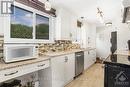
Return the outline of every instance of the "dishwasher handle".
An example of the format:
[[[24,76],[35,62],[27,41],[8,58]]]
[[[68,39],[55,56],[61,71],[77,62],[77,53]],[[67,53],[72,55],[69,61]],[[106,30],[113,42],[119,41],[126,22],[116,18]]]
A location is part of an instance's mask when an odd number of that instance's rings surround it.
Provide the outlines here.
[[[76,57],[79,57],[83,55],[77,54]]]

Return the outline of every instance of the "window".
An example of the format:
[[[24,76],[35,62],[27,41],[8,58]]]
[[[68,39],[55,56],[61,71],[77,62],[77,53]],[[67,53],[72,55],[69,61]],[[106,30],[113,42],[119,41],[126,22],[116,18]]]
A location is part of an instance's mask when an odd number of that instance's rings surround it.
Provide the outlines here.
[[[49,18],[38,14],[36,14],[36,39],[44,39],[48,40],[49,38]]]
[[[6,30],[8,34],[6,36],[7,39],[5,41],[8,43],[37,43],[48,42],[52,42],[53,40],[53,29],[52,31],[53,24],[54,20],[53,22],[53,17],[50,16],[50,15],[43,12],[35,9],[28,6],[24,6],[26,5],[16,3],[14,7],[14,5],[11,6],[11,9],[14,10],[12,15],[11,13],[10,15],[10,21],[7,23],[10,23],[10,28],[8,25],[7,28],[4,30]]]
[[[28,11],[18,7],[14,6],[11,7],[14,8],[14,12],[15,13],[11,14],[11,28],[10,32],[11,30],[10,36],[11,34],[11,38],[16,38],[27,39],[31,39],[34,37],[32,36],[33,30],[33,12]]]

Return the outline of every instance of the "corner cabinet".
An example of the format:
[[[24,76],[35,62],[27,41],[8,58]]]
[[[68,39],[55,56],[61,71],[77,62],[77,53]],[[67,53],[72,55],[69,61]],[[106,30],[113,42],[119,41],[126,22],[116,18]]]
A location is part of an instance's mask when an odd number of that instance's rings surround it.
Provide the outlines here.
[[[96,62],[96,49],[95,49],[88,51],[84,51],[84,70],[88,69],[88,68]]]
[[[47,69],[43,71],[40,71],[40,73],[39,71],[40,77],[44,77],[40,79],[43,79],[39,81],[43,81],[39,83],[41,83],[41,87],[63,87],[71,81],[72,81],[75,75],[75,58],[74,54],[69,54],[67,55],[66,55],[55,57],[51,59],[51,68]]]

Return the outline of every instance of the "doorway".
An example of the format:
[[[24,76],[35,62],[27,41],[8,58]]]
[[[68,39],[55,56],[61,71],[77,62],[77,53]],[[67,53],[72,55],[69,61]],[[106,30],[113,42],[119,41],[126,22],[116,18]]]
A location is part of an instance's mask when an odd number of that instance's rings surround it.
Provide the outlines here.
[[[117,31],[113,32],[111,32],[111,40],[110,38],[111,44],[111,49],[110,47],[112,55],[117,49]]]

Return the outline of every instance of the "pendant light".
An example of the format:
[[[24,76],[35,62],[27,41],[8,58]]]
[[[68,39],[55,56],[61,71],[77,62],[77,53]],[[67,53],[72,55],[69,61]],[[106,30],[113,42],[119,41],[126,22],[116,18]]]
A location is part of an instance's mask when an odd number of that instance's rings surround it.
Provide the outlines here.
[[[50,11],[51,9],[51,2],[50,4],[49,0],[46,0],[45,5],[45,10]]]
[[[107,26],[112,26],[112,22],[108,22],[104,24]]]
[[[103,13],[98,7],[97,10],[97,15],[99,19],[100,22],[103,23],[104,23],[104,20]]]

